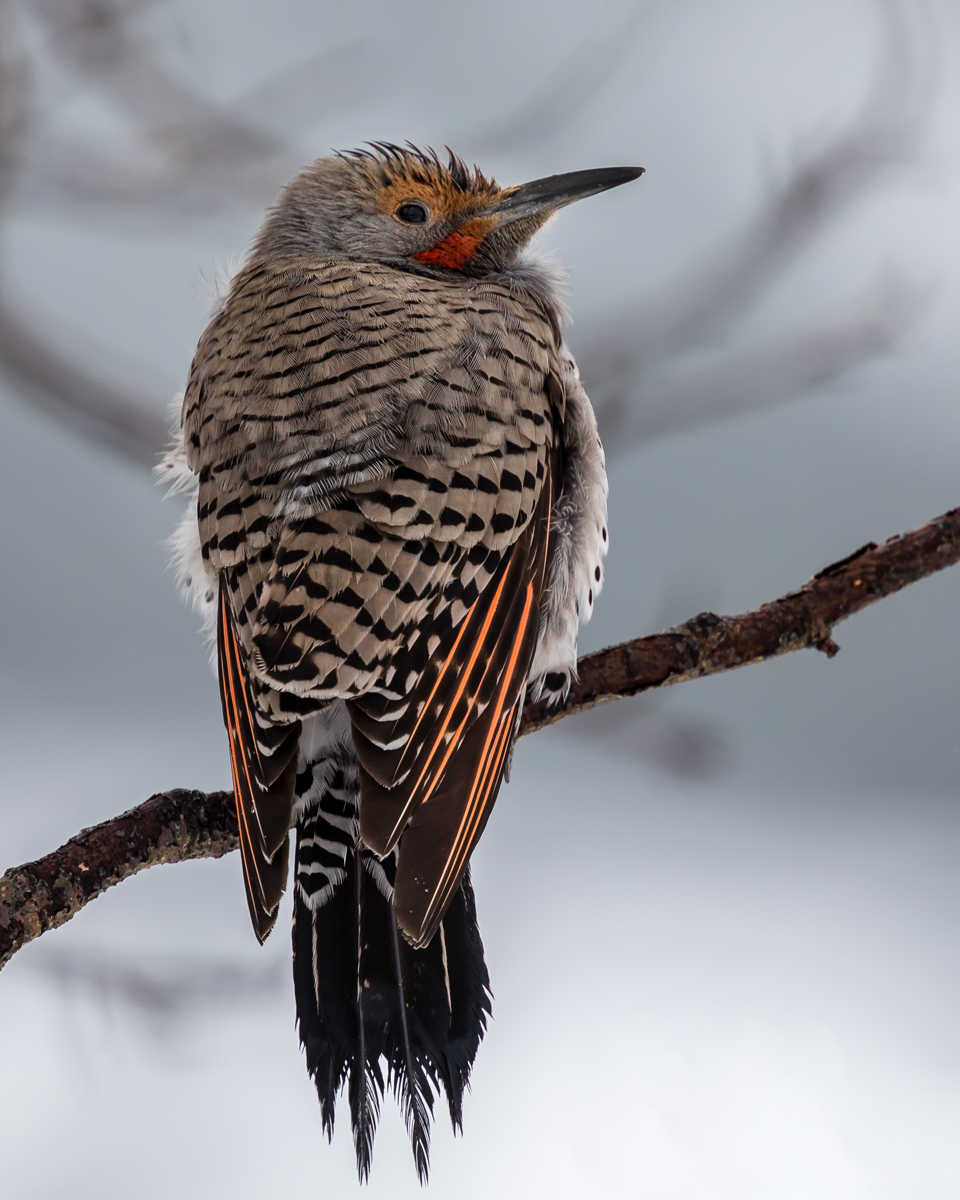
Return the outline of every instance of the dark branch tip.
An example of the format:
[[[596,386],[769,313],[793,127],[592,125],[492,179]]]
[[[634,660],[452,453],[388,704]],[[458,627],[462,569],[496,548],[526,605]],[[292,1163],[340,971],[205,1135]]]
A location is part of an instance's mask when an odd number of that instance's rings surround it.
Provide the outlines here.
[[[864,555],[877,549],[877,543],[871,541],[865,544],[847,556],[830,564],[812,576],[812,581],[829,577],[838,574],[849,565]]]
[[[816,649],[824,654],[831,659],[835,657],[840,651],[840,646],[827,634],[826,636],[816,639],[813,644]]]

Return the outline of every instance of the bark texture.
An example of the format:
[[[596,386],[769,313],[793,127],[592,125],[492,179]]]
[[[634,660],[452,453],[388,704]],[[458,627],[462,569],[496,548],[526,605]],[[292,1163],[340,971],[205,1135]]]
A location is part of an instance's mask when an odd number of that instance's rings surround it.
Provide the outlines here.
[[[158,794],[120,816],[80,832],[58,849],[40,859],[9,870],[0,879],[0,968],[21,946],[71,919],[83,906],[115,884],[153,865],[196,858],[218,858],[239,846],[232,792],[206,793],[185,789]]]
[[[743,666],[812,646],[832,658],[839,650],[831,635],[834,626],[867,606],[960,560],[960,509],[954,509],[915,531],[892,538],[881,545],[870,543],[818,572],[805,586],[751,612],[725,618],[707,611],[672,629],[606,649],[580,659],[578,676],[563,706],[549,710],[543,703],[526,706],[519,735],[524,736],[569,715],[622,697]],[[0,968],[23,945],[73,917],[85,904],[114,884],[154,864],[221,856],[239,846],[233,794],[178,789],[155,795],[123,815],[86,830],[46,857],[10,870],[0,878]]]
[[[727,618],[705,611],[681,625],[654,635],[638,638],[579,659],[578,678],[562,707],[551,710],[543,704],[526,705],[519,736],[531,733],[566,716],[621,698],[695,678],[719,673],[812,646],[832,657],[840,650],[831,635],[834,626],[869,605],[960,560],[960,509],[953,509],[916,530],[889,539],[881,545],[871,542],[818,572],[805,586],[753,611]]]

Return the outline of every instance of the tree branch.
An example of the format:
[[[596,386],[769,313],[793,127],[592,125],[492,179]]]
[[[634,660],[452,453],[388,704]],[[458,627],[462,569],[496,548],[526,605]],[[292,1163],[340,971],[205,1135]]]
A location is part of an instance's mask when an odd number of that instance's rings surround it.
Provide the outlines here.
[[[864,608],[960,560],[960,509],[953,509],[915,531],[893,537],[880,546],[872,542],[817,573],[805,586],[753,611],[727,618],[706,611],[677,627],[615,646],[582,658],[578,665],[579,677],[562,707],[550,711],[544,702],[526,705],[519,735],[529,734],[566,716],[637,693],[735,669],[811,646],[832,657],[840,650],[830,635],[834,626]]]
[[[155,864],[199,858],[217,858],[238,848],[239,842],[232,792],[204,793],[180,788],[155,796],[118,817],[82,831],[57,850],[43,858],[6,872],[0,879],[0,969],[19,947],[72,918],[84,905],[115,884]]]
[[[705,612],[679,626],[651,636],[638,638],[582,658],[578,665],[579,676],[563,705],[552,710],[543,701],[526,705],[519,733],[522,737],[573,714],[616,699],[695,678],[723,672],[811,646],[832,657],[839,651],[831,635],[834,626],[867,606],[960,560],[960,509],[954,509],[915,531],[889,539],[881,547],[872,542],[817,573],[805,586],[753,611],[728,618]],[[62,924],[109,887],[154,864],[225,855],[238,847],[235,810],[230,792],[205,793],[180,789],[156,795],[123,815],[86,830],[46,857],[10,870],[0,878],[0,968],[25,943]]]

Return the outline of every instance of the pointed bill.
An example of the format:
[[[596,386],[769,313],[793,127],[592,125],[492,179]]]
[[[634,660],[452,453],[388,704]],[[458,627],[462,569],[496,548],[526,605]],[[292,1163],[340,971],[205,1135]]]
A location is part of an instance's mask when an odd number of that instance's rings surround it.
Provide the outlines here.
[[[546,211],[559,209],[577,201],[635,180],[645,172],[643,167],[615,167],[580,171],[546,177],[507,190],[507,196],[485,210],[482,215],[497,216],[505,223]]]

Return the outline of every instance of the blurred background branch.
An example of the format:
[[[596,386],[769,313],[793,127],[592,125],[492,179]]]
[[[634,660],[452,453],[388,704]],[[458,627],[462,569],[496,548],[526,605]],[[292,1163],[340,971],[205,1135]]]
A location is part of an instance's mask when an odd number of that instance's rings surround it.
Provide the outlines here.
[[[220,1013],[225,1005],[237,1006],[275,995],[287,983],[288,967],[285,956],[275,957],[252,969],[233,961],[175,955],[157,956],[147,966],[119,954],[82,952],[59,948],[35,956],[32,963],[34,971],[47,980],[67,999],[83,995],[104,1008],[137,1010],[149,1016],[155,1033],[170,1031],[179,1021],[207,1012]]]
[[[301,156],[287,137],[320,113],[331,131],[350,109],[389,93],[399,64],[373,38],[324,51],[224,102],[200,94],[163,62],[165,47],[142,18],[165,0],[2,0],[4,46],[0,95],[0,191],[8,210],[28,206],[74,222],[113,223],[148,235],[226,216],[228,210],[260,211],[300,164]],[[808,147],[745,222],[683,279],[618,304],[616,311],[580,313],[574,344],[606,441],[618,453],[652,436],[682,431],[735,413],[779,405],[893,350],[910,329],[923,309],[924,289],[894,272],[826,327],[819,312],[813,325],[731,353],[722,348],[782,278],[854,203],[861,202],[890,170],[910,159],[924,125],[934,77],[933,32],[922,6],[876,0],[881,43],[872,84],[847,126]],[[123,391],[106,373],[93,374],[59,346],[69,339],[41,333],[50,324],[41,312],[23,316],[18,296],[0,293],[0,361],[25,398],[95,441],[147,467],[165,444],[167,397]],[[606,6],[573,60],[546,65],[539,86],[514,113],[462,139],[484,155],[485,166],[516,147],[547,144],[595,110],[607,91],[643,51],[643,32],[665,6],[621,3]],[[82,98],[96,98],[109,111],[97,136],[57,128],[65,110]],[[708,351],[710,362],[691,368],[690,359]]]
[[[934,75],[933,34],[922,7],[912,13],[892,0],[877,5],[884,40],[870,89],[848,126],[802,153],[784,180],[773,188],[739,229],[691,274],[652,297],[643,297],[593,322],[596,332],[587,335],[577,355],[606,439],[619,449],[648,437],[684,429],[740,411],[783,403],[892,349],[910,328],[919,312],[921,291],[898,275],[866,293],[853,313],[814,333],[801,330],[733,357],[721,356],[692,376],[681,374],[684,360],[730,336],[769,294],[774,285],[803,257],[849,207],[864,198],[892,168],[904,164],[915,150],[929,106]]]

